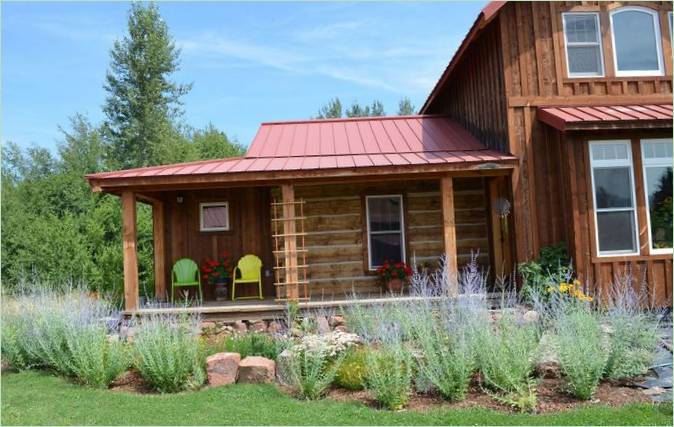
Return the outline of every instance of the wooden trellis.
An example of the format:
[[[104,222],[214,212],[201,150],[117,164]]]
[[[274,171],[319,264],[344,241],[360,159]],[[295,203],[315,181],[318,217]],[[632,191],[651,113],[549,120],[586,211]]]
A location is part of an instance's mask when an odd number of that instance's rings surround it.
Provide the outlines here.
[[[276,297],[276,301],[301,300],[308,300],[310,296],[307,275],[307,251],[305,247],[304,208],[304,200],[279,202],[275,198],[271,204],[272,210],[272,219],[274,246],[273,252],[275,261],[274,270]]]

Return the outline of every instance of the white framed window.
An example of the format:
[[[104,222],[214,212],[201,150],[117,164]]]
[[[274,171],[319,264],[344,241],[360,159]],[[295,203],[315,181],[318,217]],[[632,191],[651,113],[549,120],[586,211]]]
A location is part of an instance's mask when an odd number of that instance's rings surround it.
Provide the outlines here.
[[[402,195],[377,195],[375,196],[366,196],[366,212],[368,247],[368,265],[370,270],[374,270],[386,261],[405,262],[405,246],[403,204]]]
[[[651,253],[672,253],[672,169],[673,159],[672,155],[673,140],[666,139],[645,139],[641,140],[642,159],[649,234]]]
[[[631,144],[630,140],[617,140],[615,141],[593,141],[589,143],[593,197],[594,203],[595,226],[597,246],[597,252],[599,256],[627,255],[635,255],[639,254],[638,235],[638,223],[636,209]]]
[[[568,77],[602,77],[604,73],[603,55],[601,42],[600,23],[598,13],[573,13],[562,13],[565,42],[567,71]]]
[[[230,230],[229,213],[229,207],[228,202],[208,202],[199,204],[200,231],[225,231]]]
[[[615,70],[617,76],[654,76],[663,75],[663,65],[661,35],[659,25],[658,13],[651,9],[640,7],[624,7],[612,11],[610,15]]]
[[[673,35],[673,16],[674,16],[672,11],[668,12],[668,21],[669,25],[670,39],[672,39]]]

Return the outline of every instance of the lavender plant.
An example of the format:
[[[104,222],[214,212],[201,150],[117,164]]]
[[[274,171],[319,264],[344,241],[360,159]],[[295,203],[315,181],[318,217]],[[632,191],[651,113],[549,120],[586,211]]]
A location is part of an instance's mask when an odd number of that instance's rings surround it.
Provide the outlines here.
[[[301,348],[296,347],[291,352],[289,363],[290,384],[295,390],[300,397],[309,400],[315,400],[321,398],[325,393],[334,380],[336,373],[340,366],[343,359],[343,354],[331,359],[329,349],[324,345],[317,345],[309,347]]]
[[[205,375],[201,360],[199,348],[199,341],[195,333],[198,329],[199,321],[198,316],[186,316],[159,315],[142,318],[137,324],[134,344],[136,360],[134,365],[144,379],[154,388],[163,393],[175,392],[201,386],[205,380]]]

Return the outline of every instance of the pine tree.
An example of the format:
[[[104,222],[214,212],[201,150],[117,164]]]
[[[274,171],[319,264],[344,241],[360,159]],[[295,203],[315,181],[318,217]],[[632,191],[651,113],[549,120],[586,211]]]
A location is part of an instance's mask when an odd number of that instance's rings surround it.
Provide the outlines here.
[[[191,89],[191,84],[185,85],[178,84],[171,80],[171,74],[179,69],[179,57],[180,53],[168,31],[168,27],[161,17],[156,4],[133,3],[128,20],[128,36],[116,41],[110,53],[111,61],[104,86],[107,94],[104,110],[106,116],[104,130],[111,147],[111,160],[116,166],[125,168],[142,166],[159,163],[167,150],[163,147],[175,142],[180,136],[176,128],[175,121],[182,113],[180,98]]]
[[[320,108],[318,114],[317,118],[321,119],[332,118],[342,118],[342,106],[341,101],[336,96],[334,99],[329,101],[328,104]]]
[[[408,97],[405,97],[400,100],[399,104],[398,115],[413,115],[415,112],[415,108],[411,101]]]

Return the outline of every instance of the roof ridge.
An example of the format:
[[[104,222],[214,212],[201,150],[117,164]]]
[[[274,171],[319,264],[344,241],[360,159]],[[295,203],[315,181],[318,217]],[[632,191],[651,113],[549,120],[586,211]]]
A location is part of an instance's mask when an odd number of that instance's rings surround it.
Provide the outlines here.
[[[417,114],[415,115],[402,115],[380,116],[354,117],[331,118],[321,119],[320,118],[314,119],[303,119],[289,120],[273,121],[261,122],[260,126],[269,125],[290,124],[313,123],[322,123],[362,121],[387,120],[402,120],[407,119],[430,118],[437,118],[450,117],[445,114]]]

